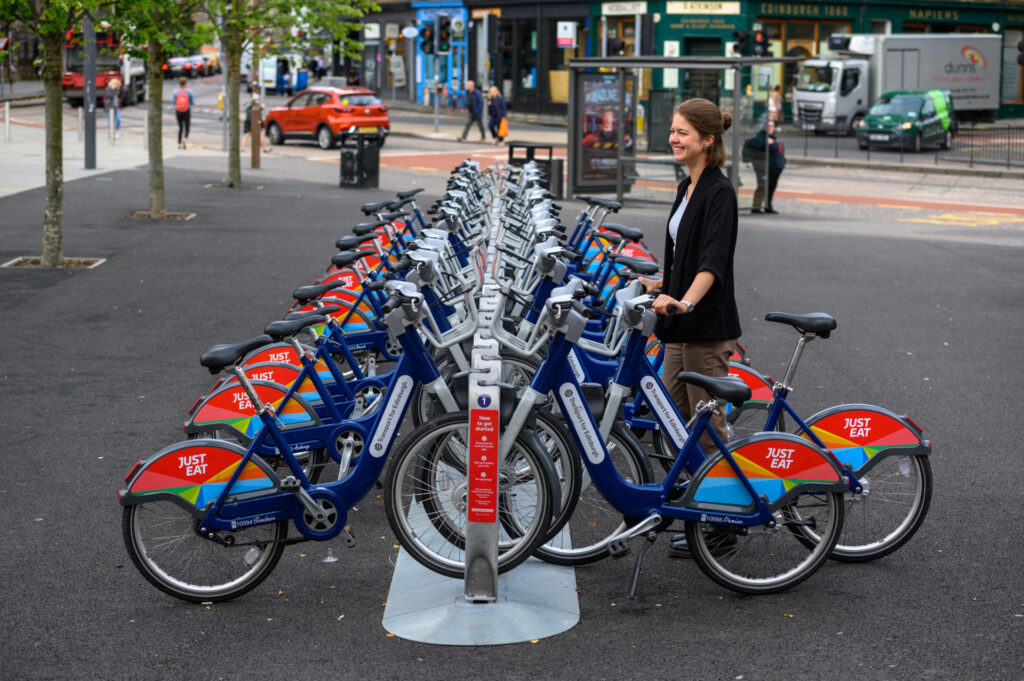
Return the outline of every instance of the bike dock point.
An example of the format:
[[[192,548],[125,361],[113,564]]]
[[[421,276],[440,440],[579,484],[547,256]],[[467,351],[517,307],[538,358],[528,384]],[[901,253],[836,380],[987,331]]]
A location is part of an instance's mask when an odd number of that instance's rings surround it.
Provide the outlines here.
[[[494,315],[502,313],[497,308],[500,289],[491,273],[496,265],[500,207],[497,200],[491,210],[492,230],[488,245],[477,331],[475,335],[469,384],[469,408],[470,420],[467,489],[462,490],[467,516],[465,559],[466,570],[463,582],[436,574],[418,563],[403,550],[399,552],[382,623],[387,632],[408,640],[441,645],[496,645],[524,642],[559,634],[573,627],[579,620],[579,607],[574,568],[547,564],[533,557],[499,578],[497,564],[500,527],[498,520],[499,474],[501,467],[498,452],[501,363],[498,344],[487,330]]]

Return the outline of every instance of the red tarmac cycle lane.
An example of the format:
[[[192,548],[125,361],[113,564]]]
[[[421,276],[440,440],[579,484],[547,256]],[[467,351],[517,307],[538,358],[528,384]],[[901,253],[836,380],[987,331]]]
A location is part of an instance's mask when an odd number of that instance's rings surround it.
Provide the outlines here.
[[[780,189],[775,194],[776,198],[790,199],[802,202],[868,205],[881,207],[989,213],[1018,216],[1024,216],[1024,207],[1005,206],[1001,205],[902,199],[851,194],[807,192]],[[458,150],[449,152],[425,152],[420,154],[398,153],[392,155],[385,151],[380,158],[382,167],[404,168],[412,170],[447,173],[468,157],[484,165],[489,165],[496,161],[502,163],[508,161],[508,148],[467,143]],[[674,183],[645,181],[668,191],[674,191]],[[754,191],[753,187],[742,187],[739,192],[741,196],[751,196]],[[555,149],[554,158],[565,159],[567,154],[564,149]],[[518,152],[516,157],[521,157],[523,152]]]

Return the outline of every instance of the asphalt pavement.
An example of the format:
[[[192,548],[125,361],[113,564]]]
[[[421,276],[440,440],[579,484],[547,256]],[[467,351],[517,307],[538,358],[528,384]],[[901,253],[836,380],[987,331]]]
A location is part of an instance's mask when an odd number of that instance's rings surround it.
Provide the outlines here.
[[[118,140],[125,159],[65,183],[64,254],[106,259],[90,271],[0,268],[2,329],[0,452],[10,467],[0,492],[7,519],[6,550],[0,553],[0,600],[4,677],[15,679],[272,678],[323,675],[357,679],[457,678],[562,679],[1024,679],[1024,530],[1019,520],[1021,478],[1012,407],[1022,374],[1012,349],[1024,334],[1021,221],[974,225],[910,222],[895,208],[787,200],[782,216],[741,216],[736,278],[744,344],[756,368],[778,376],[791,355],[794,333],[762,319],[769,310],[831,312],[840,322],[833,336],[806,349],[792,402],[804,414],[842,402],[872,402],[912,416],[932,441],[935,488],[928,517],[914,539],[895,554],[866,565],[830,563],[796,589],[775,596],[741,597],[712,584],[692,563],[667,557],[664,537],[647,555],[637,601],[627,599],[633,556],[577,569],[581,621],[565,634],[528,643],[488,648],[441,648],[389,637],[380,625],[397,550],[380,501],[372,492],[349,517],[358,545],[350,551],[338,541],[289,547],[276,571],[256,590],[231,603],[205,606],[181,603],[153,589],[133,568],[123,545],[117,491],[134,462],[180,439],[184,413],[213,383],[197,359],[206,346],[249,338],[288,309],[291,289],[315,281],[329,261],[335,240],[363,218],[357,206],[415,186],[427,186],[425,204],[442,191],[445,174],[385,167],[379,191],[338,189],[337,166],[311,152],[271,155],[261,171],[243,171],[248,189],[225,189],[226,158],[214,149],[171,154],[167,161],[168,210],[196,214],[192,220],[136,220],[127,215],[148,208],[144,155]],[[0,177],[0,264],[40,250],[43,195],[41,184],[7,192],[13,174]],[[643,228],[654,252],[661,252],[665,206],[629,205],[618,220]],[[886,196],[912,193],[955,200],[944,187],[913,177],[903,186],[857,178]],[[1013,188],[960,186],[957,202],[1012,205]],[[42,149],[23,141],[17,153],[0,144],[5,166]],[[573,215],[578,204],[567,200],[564,215]],[[328,547],[341,561],[324,563]]]

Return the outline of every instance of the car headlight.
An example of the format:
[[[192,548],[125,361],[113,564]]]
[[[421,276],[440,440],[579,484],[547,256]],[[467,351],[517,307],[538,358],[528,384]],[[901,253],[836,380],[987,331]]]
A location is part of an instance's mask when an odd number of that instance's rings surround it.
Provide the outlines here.
[[[909,121],[902,124],[901,127],[904,130],[909,130],[913,128],[914,127],[914,123],[915,122]]]
[[[857,126],[858,128],[862,128],[866,127],[866,122],[862,119],[857,122]]]

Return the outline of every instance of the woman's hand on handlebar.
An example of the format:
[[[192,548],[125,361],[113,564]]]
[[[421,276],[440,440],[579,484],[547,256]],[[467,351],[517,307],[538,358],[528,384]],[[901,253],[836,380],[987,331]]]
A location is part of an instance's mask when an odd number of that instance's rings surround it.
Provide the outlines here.
[[[681,303],[680,301],[665,294],[661,294],[653,301],[652,308],[656,314],[663,315],[669,315],[686,313],[688,310],[687,306]]]
[[[647,293],[651,293],[660,288],[663,281],[662,279],[652,279],[640,276],[636,278],[645,288]]]

